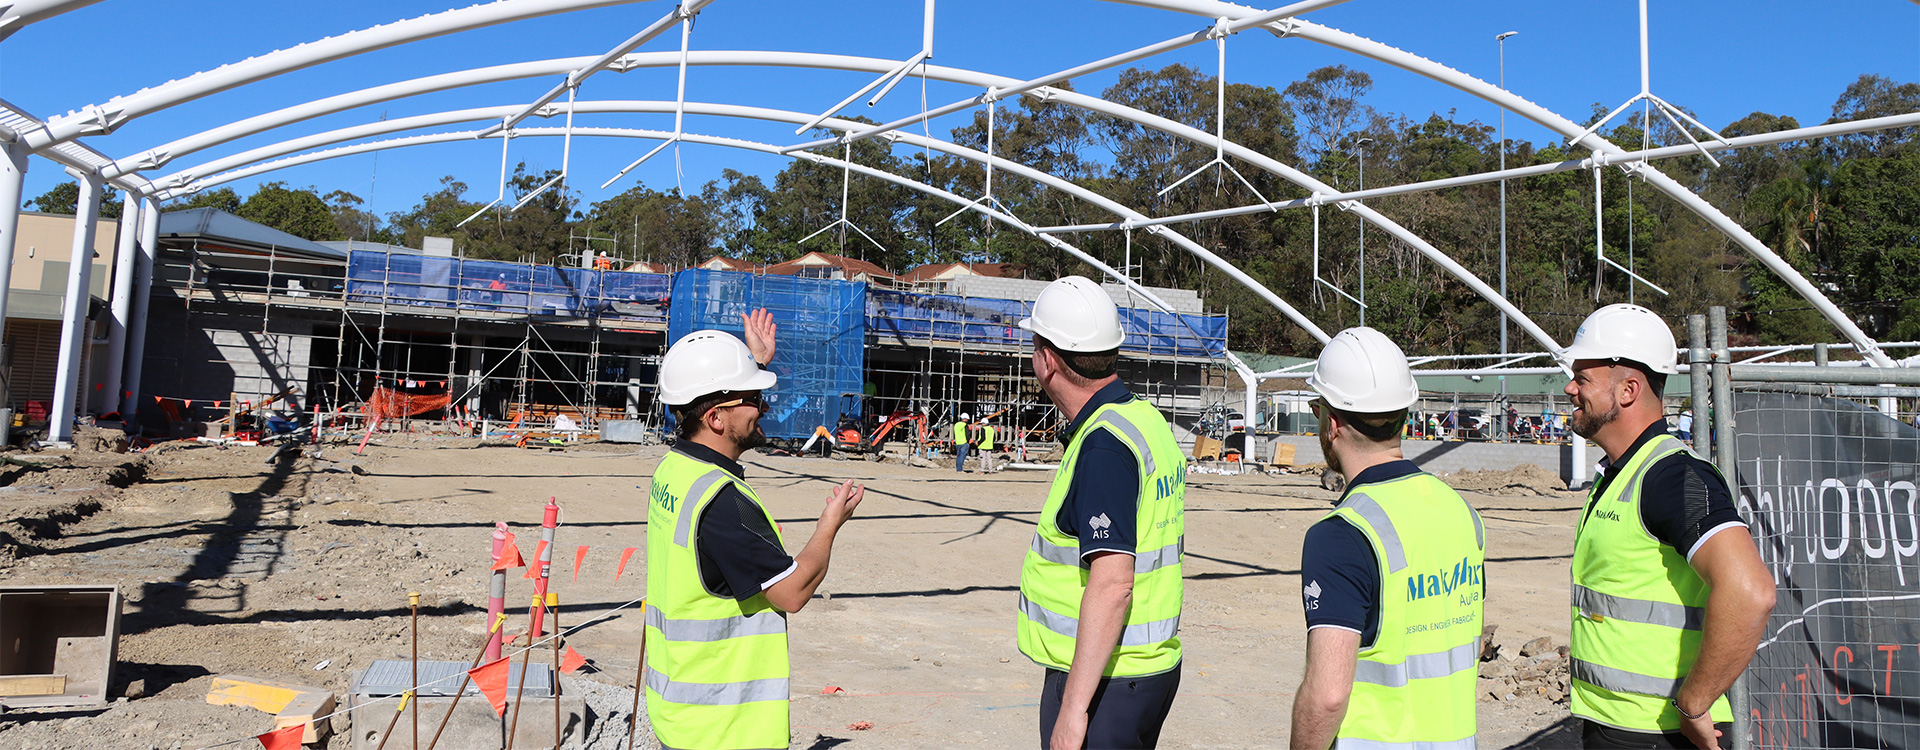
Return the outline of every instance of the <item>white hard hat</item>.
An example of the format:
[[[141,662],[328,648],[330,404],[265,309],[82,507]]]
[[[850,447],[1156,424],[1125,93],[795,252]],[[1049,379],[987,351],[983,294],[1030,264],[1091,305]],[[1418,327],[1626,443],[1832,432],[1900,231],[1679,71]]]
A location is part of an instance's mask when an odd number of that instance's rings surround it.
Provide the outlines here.
[[[1571,345],[1560,353],[1567,362],[1585,359],[1617,359],[1628,360],[1645,366],[1656,372],[1670,375],[1678,373],[1676,339],[1666,322],[1649,309],[1632,304],[1614,304],[1599,309],[1586,318],[1577,331]]]
[[[673,344],[662,359],[659,372],[659,397],[668,405],[679,406],[689,404],[701,396],[724,391],[759,391],[772,387],[778,379],[774,373],[760,369],[747,346],[730,333],[716,330],[699,330],[685,335]]]
[[[1066,351],[1092,353],[1118,349],[1124,339],[1116,306],[1105,290],[1092,280],[1079,276],[1069,276],[1054,281],[1042,290],[1034,304],[1032,316],[1019,321],[1019,327],[1045,338],[1057,348]]]
[[[971,415],[968,413],[961,413],[958,418],[962,421],[967,421],[971,419]]]
[[[1419,389],[1402,350],[1380,331],[1367,327],[1356,327],[1343,330],[1327,343],[1306,383],[1333,407],[1342,411],[1366,414],[1386,413],[1408,408],[1418,400]]]

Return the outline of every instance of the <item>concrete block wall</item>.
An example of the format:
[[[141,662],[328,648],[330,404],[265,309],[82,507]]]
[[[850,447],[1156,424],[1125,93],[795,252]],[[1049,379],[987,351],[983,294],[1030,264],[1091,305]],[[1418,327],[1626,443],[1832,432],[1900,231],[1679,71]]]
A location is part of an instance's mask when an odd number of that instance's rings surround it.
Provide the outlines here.
[[[143,395],[224,402],[230,395],[241,400],[258,402],[292,385],[305,391],[310,380],[313,323],[289,317],[270,319],[266,331],[261,331],[258,317],[215,315],[189,312],[175,300],[162,301],[157,295],[151,306],[142,387]]]

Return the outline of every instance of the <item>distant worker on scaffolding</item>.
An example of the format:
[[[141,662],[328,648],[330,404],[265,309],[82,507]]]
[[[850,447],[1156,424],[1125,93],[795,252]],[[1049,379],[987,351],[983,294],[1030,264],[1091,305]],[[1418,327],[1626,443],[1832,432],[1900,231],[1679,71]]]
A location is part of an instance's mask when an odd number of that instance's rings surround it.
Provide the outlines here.
[[[1721,473],[1665,430],[1663,391],[1669,376],[1677,373],[1676,341],[1668,324],[1653,311],[1633,304],[1605,306],[1585,319],[1561,357],[1574,374],[1564,390],[1573,405],[1572,431],[1599,444],[1607,456],[1576,528],[1571,569],[1571,714],[1582,719],[1584,748],[1719,748],[1735,714],[1724,695],[1746,668],[1759,643],[1775,603],[1775,587]]]
[[[1177,635],[1183,600],[1184,489],[1187,463],[1164,417],[1153,404],[1130,393],[1115,374],[1123,334],[1115,304],[1100,284],[1072,275],[1049,284],[1035,301],[1032,315],[1018,324],[1033,334],[1032,370],[1036,381],[1069,424],[1061,434],[1066,451],[1041,512],[1034,539],[1023,561],[1016,624],[1019,649],[1044,669],[1039,719],[1042,744],[1055,749],[1154,747],[1179,688],[1183,650]]]
[[[814,533],[797,558],[786,555],[779,526],[745,480],[739,455],[767,442],[759,423],[767,406],[762,392],[776,384],[776,375],[762,368],[773,359],[775,326],[764,308],[746,317],[746,344],[727,332],[706,329],[685,335],[670,348],[660,363],[659,394],[679,421],[678,441],[655,470],[648,503],[646,640],[644,678],[648,715],[662,744],[684,750],[787,747],[790,742],[790,669],[786,614],[801,611],[825,577],[834,538],[861,502],[865,489],[849,480],[831,490]]]
[[[612,260],[605,251],[600,251],[594,262],[594,268],[597,270],[612,270],[613,264]]]
[[[972,441],[971,418],[970,414],[962,412],[952,427],[952,437],[956,463],[956,473],[963,473],[965,464]]]

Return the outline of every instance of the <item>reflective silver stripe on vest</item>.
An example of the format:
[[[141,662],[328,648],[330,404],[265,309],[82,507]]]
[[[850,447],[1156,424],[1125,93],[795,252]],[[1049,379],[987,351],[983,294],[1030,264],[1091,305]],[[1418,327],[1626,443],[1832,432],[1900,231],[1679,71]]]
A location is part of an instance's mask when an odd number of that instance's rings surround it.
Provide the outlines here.
[[[1390,572],[1397,572],[1407,567],[1404,551],[1395,527],[1386,513],[1375,500],[1364,494],[1357,493],[1349,496],[1339,507],[1351,509],[1365,520],[1381,543],[1388,558]]]
[[[1479,513],[1469,506],[1468,511],[1473,521],[1476,534],[1476,543],[1479,549],[1485,551],[1485,533],[1482,519]]]
[[[1453,741],[1439,742],[1404,742],[1400,743],[1344,737],[1337,739],[1333,747],[1337,750],[1477,750],[1477,741],[1475,736]]]
[[[741,637],[786,633],[786,623],[779,613],[770,610],[749,616],[740,616],[711,620],[683,619],[669,619],[656,607],[648,607],[645,616],[645,624],[659,630],[667,641],[690,642],[712,642]]]
[[[1135,575],[1143,575],[1168,566],[1179,564],[1184,547],[1184,534],[1173,543],[1155,550],[1140,552],[1135,555]]]
[[[1362,659],[1356,662],[1355,682],[1392,687],[1404,687],[1412,679],[1429,679],[1447,677],[1466,670],[1476,669],[1481,651],[1480,642],[1477,637],[1473,643],[1460,645],[1442,652],[1410,655],[1403,663],[1393,664]]]
[[[785,701],[790,699],[789,679],[785,678],[773,678],[727,683],[698,683],[674,681],[649,666],[646,671],[646,686],[669,703],[718,706],[767,701]]]
[[[1168,619],[1125,626],[1119,646],[1147,646],[1162,643],[1177,635],[1180,617],[1176,616]],[[1054,612],[1030,600],[1023,593],[1019,600],[1020,612],[1030,620],[1055,633],[1070,638],[1077,637],[1078,622],[1076,618]]]
[[[682,501],[675,532],[675,544],[684,548],[688,546],[695,509],[692,505],[705,495],[716,483],[729,480],[729,476],[723,470],[715,469],[697,479],[691,486],[686,497]]]
[[[1637,501],[1644,475],[1650,471],[1656,463],[1672,455],[1691,450],[1684,444],[1674,438],[1672,443],[1668,443],[1664,440],[1659,441],[1659,448],[1640,464],[1634,475],[1626,480],[1630,481],[1626,486],[1616,502],[1628,502]]]
[[[1152,475],[1155,471],[1155,462],[1152,451],[1139,428],[1123,416],[1111,411],[1106,411],[1083,427],[1082,433],[1096,425],[1104,423],[1112,426],[1125,435],[1143,460],[1146,475]]]
[[[1575,658],[1570,660],[1570,673],[1572,678],[1615,692],[1640,694],[1661,697],[1675,697],[1682,682],[1676,679],[1667,679],[1604,666]]]
[[[1134,571],[1136,575],[1143,575],[1180,562],[1184,547],[1184,535],[1178,541],[1160,548],[1135,554]],[[1029,548],[1044,560],[1055,564],[1082,567],[1086,567],[1078,547],[1057,545],[1049,542],[1036,533]]]
[[[1607,595],[1576,584],[1572,588],[1572,605],[1583,613],[1631,622],[1655,625],[1691,631],[1703,630],[1704,609],[1677,604]]]

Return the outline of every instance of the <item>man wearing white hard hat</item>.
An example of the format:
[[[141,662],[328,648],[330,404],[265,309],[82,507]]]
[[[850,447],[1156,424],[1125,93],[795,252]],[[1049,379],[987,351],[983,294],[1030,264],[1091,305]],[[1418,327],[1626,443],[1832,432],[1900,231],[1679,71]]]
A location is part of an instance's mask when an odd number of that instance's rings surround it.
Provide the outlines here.
[[[861,501],[865,488],[846,481],[831,492],[812,537],[797,557],[788,557],[779,527],[746,481],[738,457],[767,440],[758,423],[767,406],[763,394],[778,378],[764,367],[773,358],[776,327],[766,310],[745,316],[747,343],[721,330],[694,331],[675,342],[661,361],[659,395],[678,421],[678,440],[654,472],[648,506],[645,686],[649,717],[663,746],[687,750],[736,750],[789,747],[789,662],[786,614],[801,611],[825,577],[834,537]]]
[[[1572,430],[1599,445],[1607,456],[1577,526],[1572,564],[1571,711],[1584,720],[1583,745],[1592,748],[1717,748],[1733,717],[1724,693],[1742,673],[1756,649],[1776,596],[1772,581],[1717,469],[1666,432],[1662,397],[1667,377],[1677,372],[1677,344],[1667,323],[1647,308],[1619,303],[1599,309],[1584,321],[1562,357],[1574,373],[1565,390],[1573,405]]]
[[[1150,402],[1134,397],[1116,377],[1118,350],[1124,339],[1116,306],[1103,288],[1089,279],[1072,275],[1049,284],[1034,303],[1032,315],[1018,324],[1033,337],[1032,369],[1040,387],[1070,423],[1061,434],[1066,450],[1050,488],[1022,568],[1016,625],[1020,650],[1044,669],[1040,713],[1040,743],[1053,749],[1154,747],[1178,690],[1183,650],[1177,634],[1181,611],[1185,460],[1163,416]]]
[[[1306,383],[1319,395],[1311,404],[1319,420],[1318,438],[1329,470],[1345,476],[1346,488],[1334,510],[1308,529],[1302,551],[1303,606],[1307,625],[1307,664],[1293,707],[1291,747],[1295,749],[1412,747],[1468,750],[1476,746],[1475,697],[1484,601],[1484,531],[1479,516],[1453,489],[1404,458],[1399,436],[1408,411],[1420,394],[1402,350],[1378,330],[1359,326],[1341,332],[1327,343]]]

